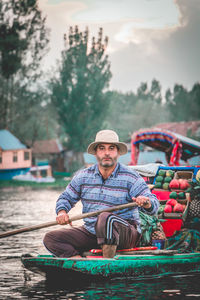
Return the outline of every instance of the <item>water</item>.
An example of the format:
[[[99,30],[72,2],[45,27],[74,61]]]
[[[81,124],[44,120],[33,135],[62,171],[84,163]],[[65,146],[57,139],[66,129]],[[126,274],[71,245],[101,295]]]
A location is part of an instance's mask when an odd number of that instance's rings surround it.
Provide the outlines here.
[[[35,254],[46,254],[48,253],[44,247],[42,241],[44,234],[52,228],[46,228],[0,239],[0,299],[99,299],[195,299],[200,298],[200,276],[180,276],[154,279],[136,280],[127,279],[99,282],[75,282],[68,287],[67,282],[64,286],[57,283],[49,285],[44,278],[27,270],[25,270],[20,261],[21,255],[26,253]],[[52,221],[55,219],[55,202],[61,191],[44,190],[36,191],[12,191],[0,192],[0,231],[6,231]],[[80,214],[82,205],[78,204],[72,211],[72,215]],[[78,226],[82,221],[76,221],[73,225]]]

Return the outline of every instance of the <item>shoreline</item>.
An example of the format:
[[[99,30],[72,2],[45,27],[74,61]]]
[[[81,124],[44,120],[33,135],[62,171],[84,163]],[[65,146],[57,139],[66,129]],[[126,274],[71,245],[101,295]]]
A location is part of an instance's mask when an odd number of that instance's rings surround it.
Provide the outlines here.
[[[48,186],[43,187],[39,187],[25,186],[15,186],[17,187],[11,186],[13,187],[0,187],[0,192],[11,192],[15,191],[20,192],[30,191],[37,190],[56,190],[60,191],[59,190],[63,191],[66,188],[58,187],[46,187]]]
[[[0,190],[1,192],[12,191],[23,191],[40,190],[44,189],[49,190],[64,190],[68,184],[69,183],[69,179],[66,179],[68,180],[61,178],[63,179],[56,179],[56,181],[51,183],[47,183],[41,182],[42,183],[37,182],[33,182],[21,181],[10,180],[0,181]]]

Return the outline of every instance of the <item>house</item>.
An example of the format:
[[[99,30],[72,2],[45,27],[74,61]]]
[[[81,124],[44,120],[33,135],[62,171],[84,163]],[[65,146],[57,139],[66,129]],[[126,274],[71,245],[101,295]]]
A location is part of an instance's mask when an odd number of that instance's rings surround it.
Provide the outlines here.
[[[58,140],[59,139],[51,139],[49,140],[39,140],[34,142],[32,146],[32,154],[33,158],[32,161],[33,165],[44,165],[48,164],[51,165],[53,171],[57,171],[62,172],[64,171],[64,151],[62,146]]]
[[[29,171],[32,161],[32,151],[27,146],[20,142],[21,141],[10,132],[11,131],[5,130],[0,130],[0,180],[7,180],[11,179],[16,175],[24,174]]]

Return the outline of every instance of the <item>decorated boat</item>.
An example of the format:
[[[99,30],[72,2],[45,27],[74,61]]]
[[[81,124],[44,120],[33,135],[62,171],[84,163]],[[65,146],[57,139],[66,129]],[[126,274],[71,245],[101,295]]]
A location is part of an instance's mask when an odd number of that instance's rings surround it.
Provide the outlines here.
[[[36,256],[26,255],[22,257],[22,262],[25,268],[44,275],[48,278],[56,278],[61,277],[67,280],[80,277],[85,278],[92,278],[109,279],[127,277],[138,279],[148,277],[160,277],[170,275],[176,275],[198,273],[200,272],[200,239],[199,224],[195,229],[191,222],[196,216],[199,223],[200,211],[195,207],[195,215],[191,215],[192,204],[199,199],[200,179],[200,167],[169,167],[159,166],[154,179],[152,191],[158,198],[163,209],[159,218],[155,217],[149,217],[143,214],[141,216],[141,227],[143,232],[141,242],[145,242],[138,248],[128,249],[117,251],[116,256],[111,259],[102,257],[101,249],[92,250],[84,254],[82,258],[57,258],[50,255],[40,255]],[[160,220],[166,238],[164,245],[160,244],[163,240],[157,240],[156,233],[150,227],[156,221]],[[190,188],[195,185],[197,188],[198,197],[193,199],[186,197],[188,190],[188,185]],[[182,210],[175,210],[172,206],[170,212],[166,211],[166,206],[173,203],[179,204],[178,208],[182,207]],[[155,188],[157,182],[161,183],[158,188]],[[174,189],[174,184],[180,184]],[[146,235],[151,231],[151,236]],[[187,185],[182,185],[187,182]],[[147,223],[147,228],[144,227]]]
[[[171,131],[158,128],[147,128],[145,129],[141,129],[138,131],[134,132],[131,138],[131,161],[130,165],[137,165],[140,151],[140,144],[142,144],[156,150],[164,153],[166,157],[166,161],[169,166],[174,166],[187,165],[189,160],[196,157],[198,162],[200,158],[200,142],[196,140],[189,138]]]
[[[134,279],[139,279],[151,277],[159,277],[173,275],[189,274],[200,273],[200,253],[178,253],[173,250],[155,250],[153,251],[135,251],[135,253],[128,254],[117,254],[113,259],[94,256],[88,256],[81,258],[58,258],[48,255],[31,256],[27,255],[22,257],[22,262],[26,269],[45,275],[47,279],[55,279],[61,278],[66,281],[75,279],[77,280],[81,278],[100,279],[111,279],[115,278],[130,277]]]

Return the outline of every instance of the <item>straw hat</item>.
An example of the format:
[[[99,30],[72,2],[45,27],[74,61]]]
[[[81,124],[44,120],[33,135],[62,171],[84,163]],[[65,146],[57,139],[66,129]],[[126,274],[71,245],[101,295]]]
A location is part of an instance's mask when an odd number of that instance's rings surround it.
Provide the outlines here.
[[[111,130],[100,130],[96,135],[95,142],[91,143],[88,147],[87,152],[94,155],[96,154],[95,148],[96,148],[98,144],[106,144],[104,143],[110,144],[114,144],[118,147],[119,151],[119,154],[122,155],[126,154],[128,150],[127,146],[125,143],[119,142],[119,138],[116,132],[115,132]]]

